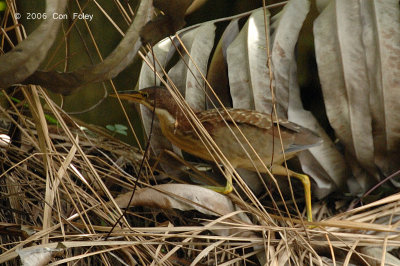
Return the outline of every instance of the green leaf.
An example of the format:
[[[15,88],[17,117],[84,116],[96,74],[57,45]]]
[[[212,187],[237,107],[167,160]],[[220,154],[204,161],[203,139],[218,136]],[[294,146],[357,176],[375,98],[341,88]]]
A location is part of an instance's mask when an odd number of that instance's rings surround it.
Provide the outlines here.
[[[111,131],[114,132],[116,129],[114,125],[107,125],[106,128]]]
[[[126,131],[128,129],[127,126],[120,124],[116,124],[114,125],[116,130],[117,131],[121,130],[122,131]]]

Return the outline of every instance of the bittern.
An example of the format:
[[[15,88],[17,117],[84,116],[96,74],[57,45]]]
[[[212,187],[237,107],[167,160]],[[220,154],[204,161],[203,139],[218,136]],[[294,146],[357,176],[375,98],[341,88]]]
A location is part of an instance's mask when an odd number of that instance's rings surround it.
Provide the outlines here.
[[[280,131],[284,149],[285,158],[281,149],[281,145],[276,121],[271,121],[271,115],[252,110],[225,108],[227,109],[213,109],[194,113],[222,152],[234,168],[242,168],[254,171],[255,167],[261,172],[267,172],[264,165],[270,165],[273,154],[273,163],[270,169],[271,173],[284,176],[288,174],[302,181],[304,188],[307,217],[308,221],[312,221],[310,178],[306,175],[289,170],[282,166],[284,160],[292,158],[298,152],[320,144],[322,140],[311,131],[284,119],[279,119]],[[140,103],[155,112],[159,120],[162,132],[168,140],[182,150],[205,160],[214,161],[213,157],[198,136],[188,120],[168,90],[162,87],[151,87],[134,92],[119,94],[120,98],[132,102]],[[229,175],[226,188],[219,192],[229,193],[232,189],[232,177]],[[249,142],[263,162],[261,162],[257,157],[248,144]],[[244,139],[243,135],[247,138],[248,142]],[[232,122],[236,122],[237,128]]]

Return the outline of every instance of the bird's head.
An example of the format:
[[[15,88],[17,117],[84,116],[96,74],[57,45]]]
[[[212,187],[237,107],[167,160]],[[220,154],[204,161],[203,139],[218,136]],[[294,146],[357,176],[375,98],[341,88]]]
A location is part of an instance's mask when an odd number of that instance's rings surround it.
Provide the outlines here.
[[[139,91],[132,91],[123,93],[119,93],[119,98],[125,100],[129,102],[139,103],[145,106],[151,110],[155,110],[156,112],[159,110],[165,110],[172,114],[176,113],[178,106],[169,91],[164,87],[157,86],[145,88]],[[111,97],[118,97],[114,94],[112,94]]]

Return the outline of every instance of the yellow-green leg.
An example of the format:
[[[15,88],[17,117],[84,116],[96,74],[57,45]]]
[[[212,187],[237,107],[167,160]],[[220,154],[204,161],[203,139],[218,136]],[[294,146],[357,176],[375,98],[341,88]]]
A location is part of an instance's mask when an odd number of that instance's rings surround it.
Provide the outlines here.
[[[310,180],[308,176],[304,174],[300,174],[290,170],[288,170],[290,176],[294,177],[300,180],[302,183],[304,187],[305,201],[306,206],[307,220],[311,223],[313,219],[312,216],[312,212],[311,191],[311,185]],[[278,175],[287,175],[287,171],[286,168],[280,165],[273,165],[272,169],[272,173]]]
[[[232,180],[232,176],[226,169],[225,171],[225,176],[227,180],[226,186],[225,187],[221,186],[222,187],[216,186],[203,186],[209,189],[213,190],[219,193],[228,194],[233,190]]]
[[[312,214],[312,209],[311,194],[311,190],[310,186],[311,186],[309,177],[308,176],[304,174],[300,174],[289,170],[290,177],[291,176],[297,178],[303,183],[305,196],[305,202],[306,206],[307,220],[311,223],[313,219]]]

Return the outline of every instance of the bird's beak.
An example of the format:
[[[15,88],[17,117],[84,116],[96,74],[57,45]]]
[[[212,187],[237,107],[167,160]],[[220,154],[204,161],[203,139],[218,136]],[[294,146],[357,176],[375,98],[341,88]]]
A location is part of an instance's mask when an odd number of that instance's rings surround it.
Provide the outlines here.
[[[118,93],[119,98],[122,100],[126,100],[130,102],[142,103],[142,104],[147,101],[144,95],[139,91],[130,91],[126,92]],[[110,94],[110,97],[118,98],[116,94]]]

